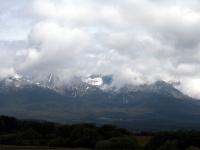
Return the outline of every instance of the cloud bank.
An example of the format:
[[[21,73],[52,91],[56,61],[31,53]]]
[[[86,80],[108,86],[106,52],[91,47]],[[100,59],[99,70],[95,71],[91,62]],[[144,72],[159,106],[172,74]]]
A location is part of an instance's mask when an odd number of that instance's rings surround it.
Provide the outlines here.
[[[38,0],[26,1],[8,0],[6,1],[0,0],[1,4],[0,9],[0,76],[2,77],[16,73],[24,75],[43,77],[51,72],[64,79],[69,79],[75,76],[87,76],[93,74],[112,74],[114,78],[114,84],[118,86],[128,83],[137,84],[150,83],[157,80],[172,81],[180,81],[181,85],[177,87],[187,94],[194,97],[200,97],[200,25],[200,2],[197,0],[139,0],[108,0],[83,0]]]

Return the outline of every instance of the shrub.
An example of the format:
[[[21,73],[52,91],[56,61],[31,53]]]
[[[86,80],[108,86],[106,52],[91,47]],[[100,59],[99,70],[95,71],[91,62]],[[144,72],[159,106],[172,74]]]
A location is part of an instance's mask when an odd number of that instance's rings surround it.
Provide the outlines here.
[[[177,146],[177,142],[175,141],[166,141],[163,145],[159,146],[161,147],[156,150],[178,150]]]
[[[98,142],[96,146],[96,149],[100,150],[104,149],[102,150],[125,150],[123,149],[128,150],[134,150],[138,148],[138,145],[135,139],[136,138],[130,137],[114,137],[116,138],[111,138],[111,139]]]
[[[48,145],[51,147],[68,147],[70,142],[69,143],[69,139],[65,138],[55,138],[51,140],[50,141]]]
[[[200,148],[192,146],[190,147],[189,147],[185,150],[200,150]]]

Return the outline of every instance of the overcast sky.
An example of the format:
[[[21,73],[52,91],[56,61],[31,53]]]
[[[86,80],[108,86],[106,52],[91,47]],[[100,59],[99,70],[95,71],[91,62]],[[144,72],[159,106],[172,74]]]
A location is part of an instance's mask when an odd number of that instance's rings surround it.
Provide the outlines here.
[[[69,79],[74,76],[87,76],[93,74],[101,74],[103,75],[112,74],[114,78],[114,83],[118,86],[128,83],[138,84],[149,83],[159,80],[170,81],[181,81],[179,88],[185,93],[200,98],[200,0],[0,0],[0,76],[3,77],[14,74],[31,75],[39,77],[52,73],[64,79]]]

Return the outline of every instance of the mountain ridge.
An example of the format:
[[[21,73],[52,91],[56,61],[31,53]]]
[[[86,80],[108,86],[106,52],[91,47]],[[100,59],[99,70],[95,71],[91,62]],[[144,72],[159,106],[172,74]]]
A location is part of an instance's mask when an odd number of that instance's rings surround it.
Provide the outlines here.
[[[5,79],[0,82],[0,113],[2,114],[25,118],[40,119],[45,120],[71,123],[84,122],[90,122],[100,124],[111,123],[119,125],[123,127],[138,129],[152,129],[175,128],[181,128],[188,127],[195,128],[200,125],[200,102],[182,93],[170,84],[163,81],[158,81],[153,84],[135,86],[127,85],[118,89],[112,88],[108,90],[103,89],[104,84],[100,85],[92,85],[82,81],[81,78],[76,78],[74,86],[72,85],[63,85],[62,90],[58,89],[53,89],[56,87],[47,86],[48,84],[41,85],[36,82],[32,82],[29,80],[27,85],[23,78],[19,78],[15,79],[9,78],[9,85],[5,86],[7,81]],[[22,86],[17,86],[19,81],[23,83]],[[52,76],[51,77],[51,81],[53,81]],[[48,81],[49,77],[46,81]]]

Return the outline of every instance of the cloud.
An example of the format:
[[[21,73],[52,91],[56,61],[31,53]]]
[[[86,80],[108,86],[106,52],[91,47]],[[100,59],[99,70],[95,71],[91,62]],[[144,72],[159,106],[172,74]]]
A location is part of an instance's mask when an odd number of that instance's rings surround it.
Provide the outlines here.
[[[28,52],[26,58],[24,62],[20,67],[18,71],[24,72],[37,73],[39,72],[42,73],[44,72],[49,73],[55,72],[56,73],[66,69],[71,70],[74,66],[79,60],[77,60],[80,56],[84,56],[84,51],[86,51],[90,43],[91,42],[87,32],[84,31],[77,28],[72,29],[68,29],[68,28],[57,24],[53,22],[40,22],[35,25],[30,34],[29,37],[32,47],[28,49]]]
[[[200,21],[199,0],[193,0],[189,1],[183,0],[168,1],[164,0],[126,0],[122,1],[118,0],[112,0],[108,1],[104,0],[72,0],[59,0],[55,1],[51,0],[35,0],[30,2],[13,0],[15,1],[2,2],[0,14],[1,30],[0,40],[12,42],[5,46],[0,45],[1,58],[7,58],[0,66],[0,74],[8,74],[6,72],[43,77],[52,72],[61,78],[68,79],[74,76],[87,76],[93,74],[112,74],[114,78],[114,84],[118,86],[128,83],[137,84],[150,83],[157,80],[174,81],[181,81],[180,89],[191,96],[200,97],[200,87],[195,85],[200,79],[200,37],[199,39],[200,29],[199,25]],[[19,46],[15,46],[20,40],[26,43]]]
[[[17,57],[19,57],[25,49],[22,49],[26,47],[25,45],[27,45],[22,41],[0,41],[0,77],[4,77],[9,76],[15,73],[15,64],[19,62],[18,61]]]

